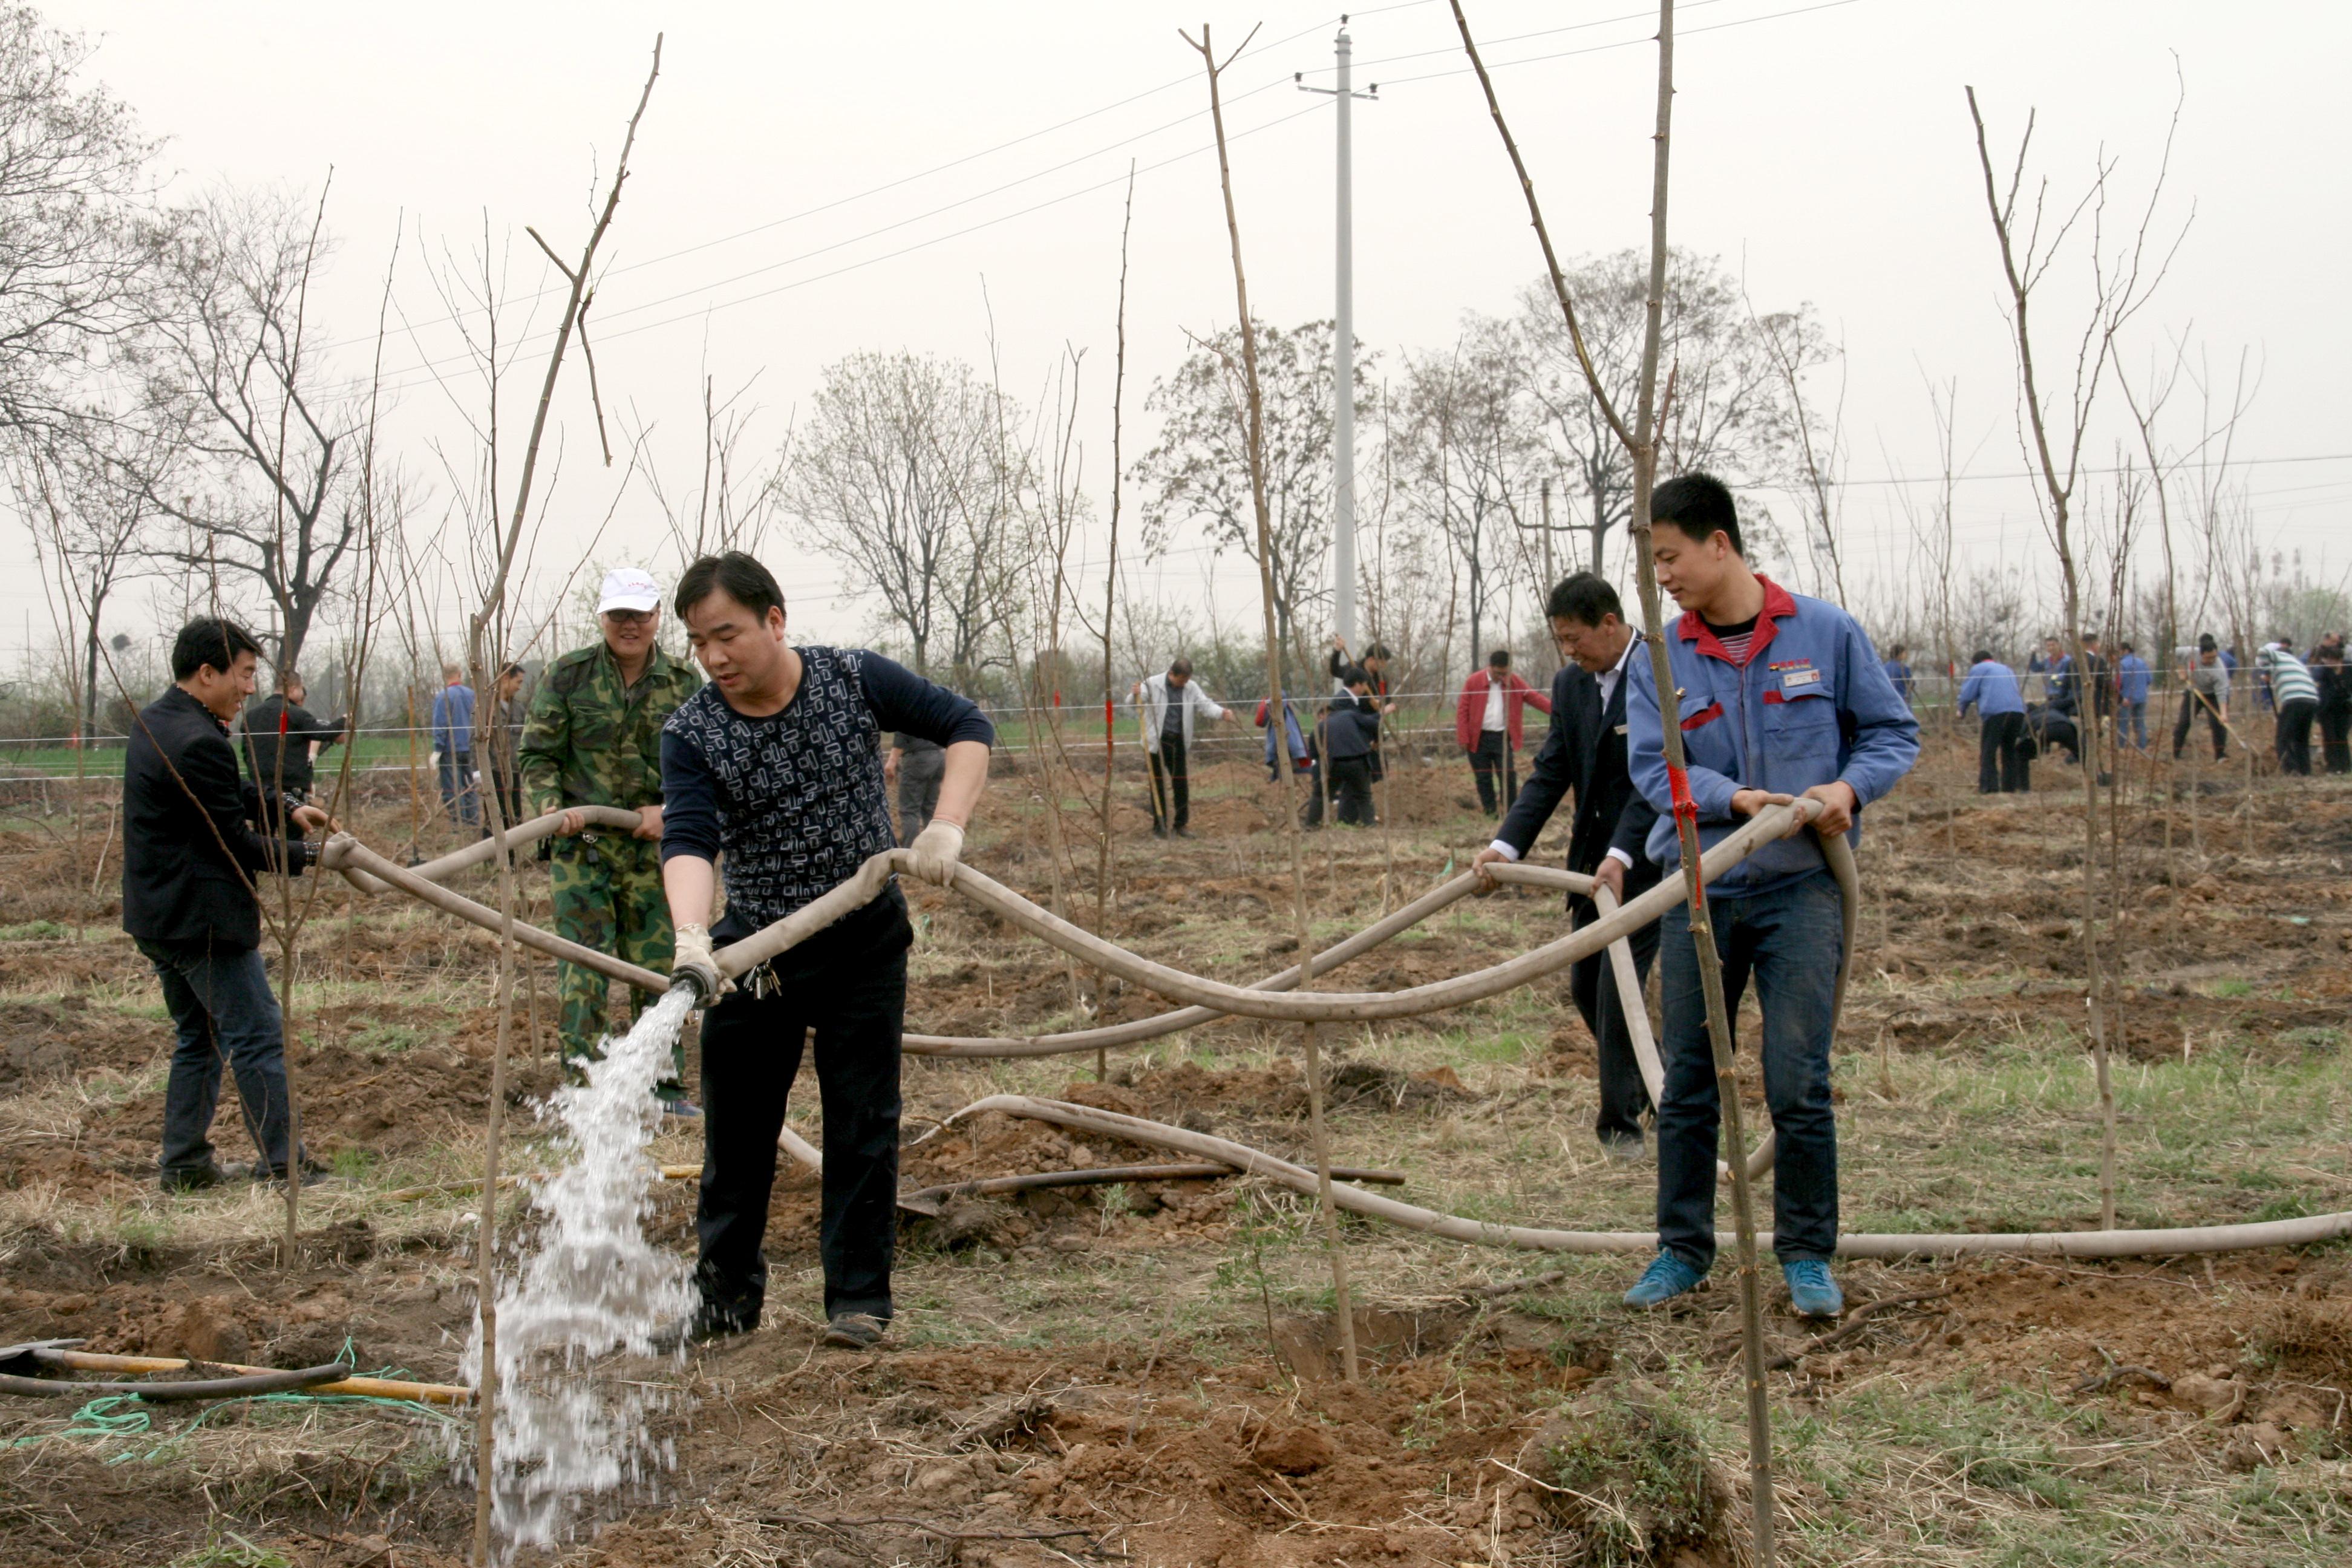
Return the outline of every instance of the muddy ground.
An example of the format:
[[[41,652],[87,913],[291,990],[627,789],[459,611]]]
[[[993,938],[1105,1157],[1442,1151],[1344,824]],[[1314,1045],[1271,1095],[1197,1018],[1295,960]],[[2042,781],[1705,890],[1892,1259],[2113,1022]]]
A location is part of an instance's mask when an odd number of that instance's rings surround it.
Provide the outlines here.
[[[1349,1221],[1363,1376],[1340,1380],[1322,1238],[1307,1204],[1255,1182],[1185,1180],[960,1200],[904,1226],[901,1319],[883,1348],[845,1354],[814,1341],[816,1184],[787,1170],[773,1205],[769,1321],[757,1335],[628,1373],[675,1384],[675,1469],[597,1506],[555,1560],[576,1563],[1432,1564],[1741,1561],[1748,1505],[1730,1270],[1681,1311],[1633,1317],[1612,1304],[1638,1260],[1485,1252]],[[164,1201],[152,1182],[168,1026],[84,844],[58,818],[16,822],[0,848],[0,1342],[72,1335],[92,1348],[293,1366],[350,1353],[364,1370],[451,1380],[471,1317],[472,1199],[452,1186],[477,1166],[496,1029],[489,943],[410,908],[326,891],[302,940],[290,1061],[310,1147],[345,1179],[314,1197],[289,1259],[278,1195],[250,1189]],[[2344,1561],[2352,1546],[2352,1253],[2339,1246],[2200,1258],[1851,1266],[1843,1276],[1860,1314],[1825,1330],[1770,1312],[1784,1541],[1794,1562]],[[2042,795],[1979,802],[1955,742],[1869,820],[1857,980],[1839,1045],[1852,1229],[2070,1228],[2097,1223],[2099,1134],[2084,1047],[2081,797],[2050,767]],[[2123,813],[2114,963],[2123,1224],[2216,1223],[2352,1207],[2352,1137],[2342,1061],[2352,1010],[2352,792],[2336,782],[2136,779]],[[20,1400],[0,1406],[0,1563],[434,1565],[464,1559],[474,1506],[450,1421],[419,1407],[289,1400],[193,1410]],[[1408,1201],[1490,1218],[1640,1228],[1649,1176],[1592,1149],[1593,1046],[1556,982],[1466,1011],[1328,1037],[1338,1157],[1406,1171]],[[989,1091],[1058,1094],[1305,1157],[1307,1102],[1294,1036],[1227,1022],[1145,1051],[1003,1066],[909,1061],[908,1139]],[[1246,770],[1205,780],[1192,841],[1156,842],[1124,805],[1112,936],[1164,962],[1245,981],[1293,961],[1287,852]],[[925,889],[909,1026],[950,1035],[1069,1027],[1072,981],[1055,955]],[[1356,928],[1465,863],[1486,836],[1450,770],[1402,771],[1385,832],[1322,834],[1307,848],[1318,942]],[[1399,988],[1478,967],[1558,933],[1551,900],[1508,894],[1454,910],[1347,970],[1350,987]],[[1168,1157],[992,1113],[908,1147],[906,1186]],[[1046,832],[1028,780],[1001,779],[971,859],[1041,897],[1052,881]],[[523,1126],[554,1079],[546,973],[513,1011],[508,1100]],[[656,1192],[650,1233],[691,1252],[691,1183]],[[1072,815],[1069,907],[1093,923],[1090,825]],[[375,842],[399,844],[406,817],[394,804],[361,816]],[[1159,1011],[1148,994],[1117,991],[1101,1009],[1112,1020]],[[692,1134],[669,1132],[657,1157],[691,1163]],[[224,1152],[249,1155],[225,1107]]]

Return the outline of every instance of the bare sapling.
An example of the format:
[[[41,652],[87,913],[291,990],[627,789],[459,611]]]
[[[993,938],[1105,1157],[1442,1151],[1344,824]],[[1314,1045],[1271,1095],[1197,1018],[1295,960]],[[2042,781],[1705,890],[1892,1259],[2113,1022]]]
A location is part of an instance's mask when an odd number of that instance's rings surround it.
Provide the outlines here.
[[[1101,626],[1104,742],[1096,895],[1096,929],[1106,935],[1113,860],[1113,822],[1116,745],[1116,705],[1113,626],[1117,601],[1118,534],[1122,510],[1122,478],[1123,397],[1126,353],[1125,320],[1135,168],[1131,159],[1123,215],[1115,334],[1115,365],[1112,405],[1110,496],[1103,617]],[[1109,997],[1109,976],[1097,971],[1095,1011],[1098,1019],[1107,1016]],[[1107,1079],[1107,1050],[1097,1050],[1097,1081]]]
[[[488,421],[483,429],[486,515],[498,530],[479,606],[467,619],[467,649],[477,691],[495,694],[495,675],[503,668],[511,583],[531,509],[534,483],[556,385],[572,338],[579,331],[584,350],[584,312],[593,296],[595,259],[622,195],[636,134],[659,73],[662,39],[657,34],[648,75],[630,120],[611,183],[575,264],[566,264],[533,229],[530,235],[569,283],[569,292],[549,355],[509,506],[499,493],[498,313],[495,297],[487,300],[490,338],[481,362],[488,381]],[[476,1402],[476,1509],[471,1551],[476,1568],[488,1568],[495,1476],[494,1434],[498,1391],[496,1262],[498,1205],[507,1067],[514,1001],[516,877],[495,771],[482,801],[498,849],[495,860],[499,916],[496,1016],[488,1099],[477,1259],[481,1367]],[[603,429],[601,401],[591,380],[599,431]],[[490,257],[486,245],[484,284],[491,287]]]
[[[1314,950],[1307,899],[1303,828],[1280,774],[1286,756],[1282,643],[1278,633],[1264,443],[1264,409],[1257,364],[1255,323],[1250,310],[1220,93],[1221,65],[1213,54],[1210,27],[1204,22],[1199,42],[1179,32],[1200,55],[1205,68],[1234,279],[1247,421],[1245,447],[1251,485],[1261,586],[1268,723],[1276,759],[1276,798],[1285,821],[1291,864],[1300,991],[1313,990]],[[1345,1380],[1358,1382],[1359,1368],[1347,1259],[1333,1189],[1328,1137],[1325,1116],[1323,1068],[1314,1023],[1301,1025],[1318,1203],[1333,1279],[1334,1306]]]
[[[2037,498],[2060,564],[2063,620],[2073,659],[2079,722],[2094,728],[2083,741],[2084,858],[2081,902],[2085,986],[2102,1123],[2100,1185],[2102,1229],[2116,1229],[2116,1124],[2110,1063],[2109,985],[2103,962],[2098,876],[2101,825],[2096,713],[2104,695],[2091,689],[2095,668],[2085,642],[2084,592],[2074,506],[2091,417],[2101,383],[2114,367],[2118,334],[2154,294],[2180,240],[2177,234],[2160,256],[2150,255],[2152,232],[2181,108],[2177,98],[2162,159],[2136,232],[2114,255],[2106,248],[2105,220],[2113,161],[2102,155],[2085,194],[2045,237],[2047,183],[2036,184],[2029,211],[2021,207],[2033,121],[2030,111],[2004,192],[1994,169],[1985,122],[1971,86],[1966,89],[1985,195],[2003,271],[2027,458],[2038,481]],[[2086,223],[2093,284],[2091,304],[2075,343],[2074,384],[2055,418],[2038,369],[2029,312],[2035,290],[2078,224]]]
[[[1651,664],[1660,706],[1665,764],[1677,787],[1675,816],[1689,923],[1704,996],[1733,1193],[1748,1426],[1754,1557],[1761,1568],[1775,1563],[1775,1506],[1767,1363],[1752,1189],[1729,1018],[1724,1006],[1722,971],[1706,901],[1696,812],[1682,809],[1684,761],[1677,697],[1662,634],[1664,616],[1650,545],[1651,496],[1656,479],[1658,375],[1668,252],[1666,234],[1673,73],[1673,5],[1661,0],[1658,36],[1659,62],[1654,155],[1650,253],[1643,345],[1632,426],[1612,402],[1586,346],[1577,310],[1546,226],[1532,183],[1474,41],[1459,0],[1450,0],[1457,27],[1524,195],[1570,337],[1598,407],[1630,456],[1633,470],[1631,529]]]

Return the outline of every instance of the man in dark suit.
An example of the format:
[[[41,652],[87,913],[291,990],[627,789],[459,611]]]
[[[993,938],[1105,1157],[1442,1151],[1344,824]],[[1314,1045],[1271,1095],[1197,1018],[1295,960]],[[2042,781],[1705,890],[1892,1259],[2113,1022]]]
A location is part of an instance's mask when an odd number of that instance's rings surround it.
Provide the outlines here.
[[[1624,621],[1619,595],[1605,581],[1588,572],[1562,581],[1550,595],[1546,614],[1566,664],[1552,680],[1550,727],[1530,773],[1492,844],[1474,859],[1473,868],[1522,859],[1564,796],[1573,790],[1576,801],[1567,868],[1593,877],[1622,901],[1655,885],[1661,873],[1643,847],[1656,813],[1633,786],[1627,770],[1625,669],[1643,641]],[[1622,1158],[1636,1158],[1644,1147],[1641,1116],[1650,1102],[1633,1049],[1623,1008],[1642,1002],[1620,1000],[1605,951],[1580,961],[1571,968],[1571,996],[1597,1042],[1601,1098],[1595,1132],[1606,1152]],[[1629,938],[1638,974],[1645,978],[1660,938],[1654,921]],[[1570,897],[1571,930],[1600,918],[1591,898]]]
[[[190,1192],[228,1180],[209,1140],[225,1060],[234,1077],[244,1116],[269,1178],[283,1179],[288,1173],[290,1117],[280,1010],[265,977],[256,879],[266,871],[298,873],[309,858],[302,839],[269,831],[258,788],[241,779],[226,726],[254,690],[257,645],[249,634],[226,619],[205,616],[181,628],[172,651],[174,685],[136,716],[128,742],[123,795],[122,916],[124,927],[159,976],[178,1038],[167,1079],[160,1168],[166,1193]],[[300,829],[325,829],[332,823],[320,809],[288,798],[278,807]]]

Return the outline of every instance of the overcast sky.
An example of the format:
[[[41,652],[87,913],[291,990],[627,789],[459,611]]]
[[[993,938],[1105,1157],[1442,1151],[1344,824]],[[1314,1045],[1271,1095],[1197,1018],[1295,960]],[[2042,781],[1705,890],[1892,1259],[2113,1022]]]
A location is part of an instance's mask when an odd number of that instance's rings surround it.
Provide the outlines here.
[[[332,189],[328,223],[342,242],[317,315],[354,370],[364,365],[392,237],[407,226],[396,299],[414,330],[387,345],[404,449],[458,429],[431,368],[456,347],[420,251],[470,258],[487,223],[517,295],[547,281],[522,225],[576,253],[593,178],[612,162],[658,28],[667,43],[597,305],[602,386],[662,431],[652,450],[673,487],[690,483],[704,367],[724,390],[751,380],[772,441],[833,359],[860,348],[925,350],[985,363],[991,300],[1009,389],[1033,398],[1065,342],[1084,349],[1087,481],[1104,495],[1121,183],[1139,161],[1129,301],[1129,451],[1139,450],[1142,395],[1200,332],[1232,320],[1233,296],[1198,59],[1176,36],[1204,13],[1153,4],[637,5],[412,2],[394,8],[55,0],[51,19],[102,39],[92,72],[136,108],[187,194],[215,181]],[[1679,7],[1671,237],[1743,270],[1759,309],[1810,301],[1846,343],[1847,526],[1857,562],[1899,573],[1906,526],[1885,478],[1934,468],[1926,379],[1958,378],[1962,454],[1986,477],[2020,468],[2000,279],[1961,89],[1975,85],[2004,151],[2037,109],[2036,165],[2073,194],[2106,148],[2126,211],[2144,201],[2181,69],[2188,94],[2162,223],[2194,223],[2129,352],[2134,371],[2179,333],[2227,366],[2250,349],[2263,370],[2259,399],[2239,438],[2263,533],[2339,575],[2352,556],[2337,538],[2352,493],[2344,392],[2347,142],[2340,68],[2352,40],[2352,6],[1986,0],[1695,0]],[[1382,87],[1356,114],[1357,331],[1387,355],[1450,343],[1463,310],[1505,311],[1540,258],[1443,0],[1356,11],[1358,78]],[[1631,0],[1474,0],[1469,10],[1563,251],[1610,251],[1646,241],[1653,16]],[[1331,310],[1330,100],[1294,90],[1294,70],[1327,81],[1336,10],[1265,2],[1206,15],[1223,48],[1265,25],[1226,86],[1241,225],[1257,312],[1290,323]],[[584,378],[560,394],[568,454],[540,565],[561,570],[613,506],[615,476],[593,470]],[[2042,546],[2025,488],[1989,477],[1964,489],[1961,535],[1980,559],[2030,560]],[[1195,545],[1139,581],[1255,625],[1255,573]],[[821,560],[773,551],[801,634],[848,637],[868,624]],[[21,529],[0,543],[0,647],[50,637]],[[664,536],[646,495],[623,494],[597,558],[651,558]],[[2081,274],[2057,274],[2048,289],[2049,331],[2079,317]]]

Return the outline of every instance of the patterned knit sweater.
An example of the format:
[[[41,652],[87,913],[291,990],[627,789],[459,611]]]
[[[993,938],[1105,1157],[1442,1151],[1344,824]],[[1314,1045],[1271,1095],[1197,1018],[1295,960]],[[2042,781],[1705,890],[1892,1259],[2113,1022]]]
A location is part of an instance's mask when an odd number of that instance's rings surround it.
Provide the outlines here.
[[[803,675],[792,700],[775,715],[747,717],[730,706],[715,684],[707,684],[673,712],[663,731],[664,860],[681,854],[721,861],[728,911],[720,931],[745,933],[780,920],[848,879],[866,858],[894,845],[878,736],[892,730],[946,744],[967,740],[993,742],[993,727],[971,701],[869,650],[799,647]]]

